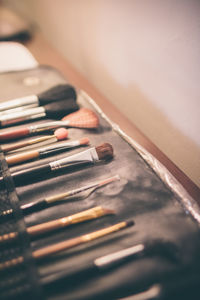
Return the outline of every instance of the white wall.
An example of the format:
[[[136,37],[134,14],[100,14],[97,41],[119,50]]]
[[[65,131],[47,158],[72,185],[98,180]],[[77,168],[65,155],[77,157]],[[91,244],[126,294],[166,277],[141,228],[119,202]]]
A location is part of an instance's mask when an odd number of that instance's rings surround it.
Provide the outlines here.
[[[111,101],[178,166],[195,182],[200,186],[200,93],[200,0],[192,0],[88,0],[8,0],[11,4],[37,22],[47,37],[58,49],[82,73]]]

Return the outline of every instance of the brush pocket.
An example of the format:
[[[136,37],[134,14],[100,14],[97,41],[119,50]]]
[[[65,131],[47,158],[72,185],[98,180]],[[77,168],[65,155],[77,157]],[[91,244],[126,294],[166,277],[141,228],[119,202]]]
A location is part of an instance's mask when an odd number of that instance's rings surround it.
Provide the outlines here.
[[[8,169],[3,153],[1,151],[1,175],[4,179],[1,189],[1,211],[12,209],[13,213],[9,220],[1,219],[1,235],[13,232],[18,232],[18,238],[11,243],[7,243],[0,248],[1,262],[17,257],[22,256],[24,262],[17,267],[10,269],[1,273],[3,280],[0,284],[1,289],[0,294],[5,292],[5,297],[21,297],[37,299],[44,298],[58,300],[118,299],[133,294],[143,292],[153,285],[159,286],[155,299],[187,299],[189,290],[196,293],[199,282],[199,252],[200,248],[199,231],[199,225],[190,211],[195,207],[188,195],[175,193],[175,187],[179,186],[161,166],[156,169],[154,160],[144,160],[144,154],[116,125],[111,123],[90,98],[83,92],[79,90],[78,103],[81,107],[89,107],[99,115],[100,125],[97,130],[69,129],[69,138],[74,140],[89,136],[91,146],[96,146],[104,142],[112,143],[114,150],[114,159],[106,163],[102,162],[92,166],[88,165],[83,168],[74,168],[68,173],[64,170],[56,172],[49,176],[38,177],[26,184],[22,181],[20,186],[15,187],[10,174],[22,168],[34,167],[49,162],[86,149],[82,148],[65,153],[60,153],[51,157],[19,165]],[[3,99],[39,92],[59,83],[66,83],[65,79],[54,69],[47,67],[41,66],[34,69],[25,71],[4,73],[0,74],[0,79],[2,86],[0,93]],[[94,276],[88,273],[80,275],[74,280],[64,280],[56,281],[60,273],[66,270],[73,270],[82,265],[89,265],[97,258],[140,243],[149,243],[153,245],[141,255],[108,270],[103,270]],[[64,251],[41,260],[32,259],[31,253],[35,250],[115,224],[122,221],[132,219],[136,222],[134,226],[86,244]],[[27,227],[70,215],[100,205],[114,210],[115,214],[57,230],[32,238],[25,232]],[[119,174],[120,180],[99,189],[85,198],[74,197],[68,200],[55,203],[42,210],[23,216],[19,206],[67,191]],[[55,278],[55,284],[44,286],[45,278],[51,275]],[[37,78],[30,87],[23,83],[30,82],[27,78]]]

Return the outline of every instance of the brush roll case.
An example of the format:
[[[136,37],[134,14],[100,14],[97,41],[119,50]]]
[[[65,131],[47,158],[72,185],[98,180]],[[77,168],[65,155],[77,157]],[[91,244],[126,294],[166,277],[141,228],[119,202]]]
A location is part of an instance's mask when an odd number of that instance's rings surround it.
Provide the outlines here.
[[[89,107],[99,115],[100,125],[96,130],[77,129],[73,128],[69,129],[69,138],[74,140],[89,136],[91,146],[97,146],[105,142],[111,143],[114,149],[114,158],[110,161],[72,169],[69,174],[63,169],[51,175],[38,176],[27,183],[22,180],[20,186],[15,186],[10,174],[23,168],[33,167],[88,149],[84,147],[43,159],[30,162],[8,168],[3,151],[0,152],[0,171],[1,183],[0,194],[1,200],[0,213],[11,208],[13,212],[8,219],[1,216],[0,222],[0,235],[18,232],[18,236],[14,241],[0,244],[0,263],[22,256],[24,261],[17,266],[0,271],[0,299],[43,299],[60,300],[121,299],[130,295],[139,295],[146,292],[146,299],[199,299],[200,264],[199,213],[198,206],[165,168],[156,161],[152,156],[120,130],[117,125],[111,122],[88,95],[82,91],[78,91],[78,97],[77,101],[80,107]],[[40,66],[34,69],[0,74],[0,99],[9,99],[41,92],[57,84],[67,83],[58,71],[50,67]],[[31,254],[35,250],[65,240],[83,235],[126,220],[134,220],[135,225],[120,231],[77,247],[64,251],[41,260],[34,260]],[[115,210],[115,214],[71,226],[33,238],[27,234],[26,227],[38,224],[80,212],[98,205]],[[20,208],[21,205],[70,190],[116,175],[120,175],[120,180],[99,189],[84,199],[75,198],[50,205],[44,209],[25,216]],[[96,258],[136,245],[141,243],[148,245],[145,252],[108,270],[102,270],[97,274],[89,274],[90,266]],[[60,274],[67,271],[72,273],[82,266],[88,266],[88,272],[81,272],[75,279],[57,280]],[[55,279],[54,284],[44,285],[45,279],[50,276]],[[147,292],[156,286],[158,291],[152,296]],[[39,119],[34,124],[40,123]]]

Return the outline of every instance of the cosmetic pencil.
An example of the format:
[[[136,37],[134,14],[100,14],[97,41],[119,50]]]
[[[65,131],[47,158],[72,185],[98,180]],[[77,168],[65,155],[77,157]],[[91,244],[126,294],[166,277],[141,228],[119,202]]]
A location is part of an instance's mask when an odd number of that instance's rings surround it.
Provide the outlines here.
[[[55,119],[60,118],[67,114],[71,113],[78,110],[80,108],[79,107],[75,100],[71,98],[71,99],[57,101],[52,103],[46,104],[46,105],[24,110],[20,112],[17,112],[0,116],[0,126],[2,127],[6,126],[13,125],[26,121],[30,121],[36,119],[46,117]]]
[[[62,193],[57,194],[52,196],[41,199],[21,205],[20,208],[21,209],[23,214],[25,215],[47,208],[50,204],[55,203],[59,201],[65,201],[69,199],[72,199],[74,196],[76,200],[79,195],[79,198],[85,199],[87,197],[93,192],[97,189],[120,179],[119,175],[114,175],[116,176],[111,177],[83,186],[79,188],[75,189]],[[9,209],[0,213],[0,218],[3,217],[7,217],[13,213],[13,209]]]
[[[5,141],[9,141],[15,139],[24,137],[43,132],[43,131],[47,131],[55,129],[61,127],[70,127],[86,129],[94,129],[98,128],[99,124],[99,120],[96,114],[91,110],[87,108],[82,108],[77,111],[66,116],[60,121],[56,121],[44,122],[40,124],[33,125],[26,127],[15,128],[8,130],[3,129],[5,130],[0,131],[0,142]]]
[[[75,154],[55,161],[45,164],[34,167],[24,169],[11,173],[13,179],[16,185],[21,185],[25,181],[33,179],[41,180],[41,177],[52,174],[58,170],[64,169],[70,171],[76,166],[81,167],[88,165],[93,165],[98,162],[101,161],[109,160],[113,158],[113,148],[111,144],[107,143],[103,143],[103,144]]]
[[[49,232],[75,224],[81,223],[86,221],[94,219],[99,218],[106,215],[114,214],[114,210],[103,208],[101,206],[97,206],[95,207],[87,210],[68,216],[64,217],[54,220],[42,223],[37,225],[31,226],[26,229],[29,235],[31,236],[35,236],[43,234]],[[12,233],[5,234],[0,236],[0,244],[3,243],[10,241],[18,237],[18,233],[16,232],[10,232]]]
[[[36,95],[31,95],[14,99],[1,102],[0,105],[0,112],[5,112],[6,110],[10,110],[14,108],[27,106],[34,105],[36,106],[45,105],[48,103],[55,102],[59,100],[76,99],[76,92],[74,88],[71,85],[67,84],[59,84],[43,92]]]
[[[44,158],[53,155],[58,154],[64,151],[71,150],[78,147],[85,146],[89,144],[89,140],[86,136],[85,138],[81,138],[80,140],[68,141],[60,144],[55,144],[44,147],[37,149],[32,150],[23,152],[24,153],[19,153],[11,155],[5,157],[6,161],[9,166],[18,164],[27,161],[38,158]]]
[[[136,257],[140,254],[143,254],[145,249],[145,245],[141,243],[134,246],[117,251],[104,256],[99,257],[94,260],[93,261],[77,265],[72,268],[51,274],[41,278],[41,283],[45,286],[50,285],[57,282],[68,282],[76,281],[76,279],[81,277],[83,279],[86,275],[86,278],[100,274],[101,274],[111,269],[113,269],[126,262]]]
[[[43,136],[36,138],[15,143],[5,145],[1,145],[1,148],[4,153],[12,152],[16,150],[24,150],[25,147],[25,149],[28,147],[33,146],[37,146],[37,144],[45,143],[46,145],[47,143],[49,144],[66,139],[68,136],[68,130],[65,128],[60,128],[56,129],[53,135],[49,135]]]
[[[131,221],[124,221],[108,227],[77,237],[67,240],[54,244],[41,248],[32,252],[32,254],[33,258],[37,259],[41,259],[49,256],[63,251],[92,241],[110,234],[116,232],[134,225],[134,220],[129,220]],[[0,271],[3,270],[16,266],[17,266],[24,262],[24,257],[20,256],[13,259],[0,263]]]

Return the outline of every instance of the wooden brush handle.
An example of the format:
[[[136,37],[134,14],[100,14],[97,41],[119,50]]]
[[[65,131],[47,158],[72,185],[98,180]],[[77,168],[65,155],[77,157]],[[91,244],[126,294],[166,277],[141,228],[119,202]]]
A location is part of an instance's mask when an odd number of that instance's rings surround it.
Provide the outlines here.
[[[22,256],[20,256],[11,260],[6,261],[2,263],[0,263],[0,271],[2,270],[16,266],[19,264],[23,263],[24,260]]]
[[[5,131],[0,133],[0,141],[4,141],[16,139],[17,138],[24,137],[29,135],[29,128],[18,128],[20,129],[16,129],[11,131],[9,130],[10,131]]]
[[[6,157],[7,164],[10,166],[11,165],[17,164],[23,162],[28,161],[32,159],[40,157],[39,156],[39,152],[36,150],[32,150],[34,151],[30,151],[26,152],[13,155],[9,156]]]

